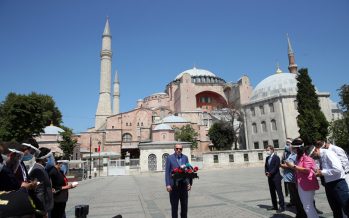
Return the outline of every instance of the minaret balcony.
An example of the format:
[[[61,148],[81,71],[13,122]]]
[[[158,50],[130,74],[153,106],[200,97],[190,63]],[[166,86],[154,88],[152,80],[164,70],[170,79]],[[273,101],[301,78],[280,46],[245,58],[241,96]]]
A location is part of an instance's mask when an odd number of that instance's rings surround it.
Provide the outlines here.
[[[112,51],[108,50],[102,50],[100,55],[102,56],[100,57],[105,56],[110,56],[111,58],[112,54]]]

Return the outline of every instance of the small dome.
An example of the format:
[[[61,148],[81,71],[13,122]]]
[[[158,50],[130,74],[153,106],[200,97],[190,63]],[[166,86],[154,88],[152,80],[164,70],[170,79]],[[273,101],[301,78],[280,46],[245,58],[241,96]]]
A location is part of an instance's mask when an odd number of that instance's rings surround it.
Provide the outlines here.
[[[209,71],[202,69],[198,69],[194,67],[193,69],[190,69],[183,72],[177,75],[177,78],[176,76],[175,80],[179,79],[184,75],[182,74],[188,73],[191,77],[198,76],[216,77],[218,77],[215,74]]]
[[[291,73],[278,73],[270,76],[261,81],[255,88],[252,93],[251,101],[257,101],[273,97],[282,96],[292,95],[296,95],[297,93],[297,83],[296,76],[298,75]]]
[[[183,118],[178,116],[177,116],[172,115],[168,116],[163,119],[163,123],[187,123],[188,121]]]
[[[50,125],[51,126],[46,126],[44,129],[44,134],[54,134],[58,135],[60,132],[64,132],[64,130],[56,126]]]
[[[161,92],[157,92],[159,93],[154,93],[150,96],[161,95],[167,95],[167,93]]]
[[[165,124],[160,124],[156,126],[155,127],[153,130],[158,130],[156,131],[165,130],[173,130],[169,125]]]

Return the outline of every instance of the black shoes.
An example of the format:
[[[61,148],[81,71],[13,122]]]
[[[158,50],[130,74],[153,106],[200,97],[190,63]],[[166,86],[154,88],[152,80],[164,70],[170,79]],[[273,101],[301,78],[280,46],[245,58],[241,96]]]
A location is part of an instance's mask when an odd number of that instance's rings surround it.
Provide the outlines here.
[[[281,213],[285,211],[285,208],[284,207],[280,207],[278,211],[277,209],[277,213]]]
[[[278,210],[278,208],[272,207],[266,209],[269,211],[274,210]]]

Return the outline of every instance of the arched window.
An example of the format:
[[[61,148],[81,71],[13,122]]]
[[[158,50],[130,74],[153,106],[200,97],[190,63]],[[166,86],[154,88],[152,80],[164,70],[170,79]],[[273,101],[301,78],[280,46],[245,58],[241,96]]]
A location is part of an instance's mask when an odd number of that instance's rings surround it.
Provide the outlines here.
[[[157,158],[155,154],[150,154],[148,157],[148,170],[151,171],[156,171],[157,169]]]
[[[264,121],[261,122],[262,132],[267,132],[267,129],[266,122]]]
[[[271,113],[275,111],[274,106],[274,104],[273,103],[269,103],[269,108]]]
[[[162,170],[165,170],[167,157],[170,155],[168,153],[164,153],[162,156]]]
[[[256,123],[253,123],[252,125],[252,129],[253,133],[257,133],[257,127]]]
[[[123,133],[122,140],[124,142],[131,142],[132,140],[132,135],[129,133],[125,133],[124,135]]]
[[[277,129],[276,121],[274,119],[272,120],[271,121],[271,129],[274,131],[278,130]]]

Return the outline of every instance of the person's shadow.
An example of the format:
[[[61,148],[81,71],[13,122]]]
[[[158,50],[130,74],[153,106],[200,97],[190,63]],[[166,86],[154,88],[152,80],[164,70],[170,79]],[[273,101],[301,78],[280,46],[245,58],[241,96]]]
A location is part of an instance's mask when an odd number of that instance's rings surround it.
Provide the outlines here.
[[[274,210],[270,211],[276,213],[274,214],[269,218],[292,218],[295,216],[291,216],[286,214],[281,213],[277,213],[276,210]],[[266,210],[272,207],[269,205],[260,204],[258,205],[257,206],[262,209],[266,209]],[[295,209],[293,208],[286,208],[286,211],[289,211],[294,213],[295,211]]]

